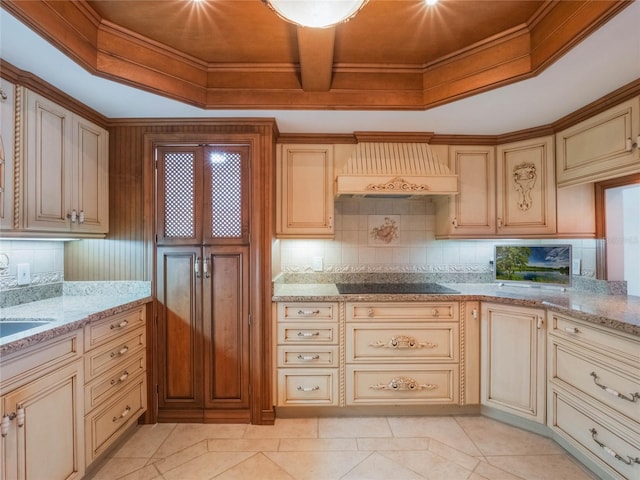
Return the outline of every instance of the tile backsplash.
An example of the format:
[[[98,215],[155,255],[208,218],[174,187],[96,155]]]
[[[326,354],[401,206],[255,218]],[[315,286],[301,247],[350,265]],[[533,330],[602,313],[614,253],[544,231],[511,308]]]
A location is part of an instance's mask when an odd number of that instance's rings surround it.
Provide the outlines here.
[[[56,241],[1,240],[0,245],[0,255],[2,262],[2,267],[0,271],[0,291],[14,288],[18,288],[18,264],[29,264],[30,278],[29,284],[23,287],[61,283],[64,279],[64,242]]]
[[[493,272],[494,245],[507,243],[552,244],[572,244],[573,259],[580,259],[581,276],[594,278],[596,266],[596,242],[592,239],[557,239],[435,240],[435,205],[428,199],[400,199],[346,198],[335,203],[335,240],[281,240],[280,263],[282,273],[314,273],[314,259],[322,256],[322,271],[328,273],[397,273],[480,274],[483,279]]]

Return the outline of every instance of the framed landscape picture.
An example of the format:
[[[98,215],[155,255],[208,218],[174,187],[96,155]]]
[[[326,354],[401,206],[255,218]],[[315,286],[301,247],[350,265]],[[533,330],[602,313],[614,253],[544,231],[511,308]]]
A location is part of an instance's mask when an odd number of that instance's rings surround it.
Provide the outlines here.
[[[566,287],[571,286],[572,272],[572,250],[571,245],[495,245],[495,280],[500,282],[520,284],[539,285],[556,285]]]

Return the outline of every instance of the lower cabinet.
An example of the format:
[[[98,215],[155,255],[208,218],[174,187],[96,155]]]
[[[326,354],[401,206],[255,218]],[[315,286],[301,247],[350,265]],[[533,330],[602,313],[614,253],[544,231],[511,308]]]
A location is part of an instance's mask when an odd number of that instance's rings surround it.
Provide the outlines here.
[[[2,380],[0,384],[1,433],[0,478],[4,480],[29,479],[74,479],[82,477],[85,469],[84,454],[83,393],[83,371],[81,358],[82,332],[74,332],[2,358]]]
[[[545,423],[545,408],[546,380],[545,369],[546,357],[545,310],[501,304],[483,303],[481,321],[481,404],[540,423]]]

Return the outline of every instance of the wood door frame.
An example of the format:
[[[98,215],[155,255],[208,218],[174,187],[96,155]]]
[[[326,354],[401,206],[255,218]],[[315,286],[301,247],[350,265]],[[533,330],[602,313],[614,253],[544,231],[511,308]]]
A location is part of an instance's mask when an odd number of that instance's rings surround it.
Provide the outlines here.
[[[250,316],[250,411],[250,421],[254,424],[273,424],[275,420],[272,386],[273,371],[272,356],[271,299],[272,295],[271,278],[271,245],[275,235],[275,181],[274,170],[276,129],[259,122],[255,125],[249,121],[241,123],[244,128],[238,128],[238,121],[229,120],[227,124],[214,122],[209,131],[198,133],[145,133],[143,137],[144,147],[143,185],[144,189],[144,221],[145,243],[149,245],[147,263],[153,267],[153,279],[156,275],[155,240],[155,147],[160,144],[225,144],[248,145],[250,149],[250,229],[249,264]],[[147,423],[155,423],[157,419],[157,397],[156,386],[158,382],[157,353],[157,309],[155,280],[152,284],[153,312],[148,328],[148,362],[149,380],[148,393],[149,411],[143,420]]]

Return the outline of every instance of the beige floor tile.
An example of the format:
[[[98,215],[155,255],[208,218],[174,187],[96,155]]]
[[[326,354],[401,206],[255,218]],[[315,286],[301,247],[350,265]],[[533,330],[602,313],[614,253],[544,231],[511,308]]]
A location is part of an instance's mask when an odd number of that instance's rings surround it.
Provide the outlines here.
[[[454,448],[435,440],[431,440],[429,446],[429,451],[434,454],[450,460],[466,469],[473,471],[480,461],[477,457],[468,455]]]
[[[474,472],[475,473],[472,473],[468,480],[489,480],[488,478],[478,474]]]
[[[358,449],[363,451],[386,450],[392,451],[403,450],[428,450],[431,440],[427,438],[357,438]]]
[[[374,437],[392,437],[393,435],[386,417],[340,417],[336,418],[319,418],[318,423],[319,438],[348,438],[365,437],[369,438]]]
[[[200,480],[211,479],[256,454],[252,452],[208,452],[177,467],[162,474],[166,480]]]
[[[141,425],[137,426],[134,434],[127,441],[124,445],[113,452],[110,456],[115,457],[126,457],[131,458],[152,457],[161,445],[175,428],[177,424],[156,424],[154,425]]]
[[[536,455],[559,454],[564,452],[552,439],[508,425],[486,417],[455,417],[462,428],[485,456],[492,455]]]
[[[343,480],[424,480],[424,477],[406,468],[378,453],[374,452],[367,458],[340,479]]]
[[[395,452],[383,451],[380,454],[404,467],[409,469],[431,480],[467,480],[473,471],[465,468],[450,460],[430,452],[402,451]]]
[[[207,443],[205,439],[193,445],[164,458],[152,459],[151,461],[161,473],[164,473],[203,455],[208,452]]]
[[[280,439],[214,439],[208,440],[208,451],[245,451],[249,452],[272,451],[278,451],[279,447]]]
[[[480,461],[478,465],[474,471],[474,473],[490,480],[522,480],[522,477],[514,475],[488,463],[489,462],[484,461]]]
[[[180,424],[175,427],[171,434],[154,454],[154,458],[164,458],[188,447],[196,444],[204,440],[219,438],[227,439],[242,438],[247,429],[248,425],[210,424]]]
[[[588,473],[582,467],[578,465],[566,455],[546,455],[542,456],[538,455],[528,456],[510,455],[508,456],[491,456],[486,458],[490,463],[506,471],[512,472],[518,476],[527,480],[549,480],[549,478],[568,480],[594,480],[595,477]],[[549,477],[551,471],[554,477]]]
[[[366,458],[371,453],[367,452],[348,451],[348,452],[267,452],[265,455],[289,474],[297,480],[336,480],[340,479]]]
[[[311,418],[294,418],[276,419],[274,425],[249,425],[245,433],[244,438],[318,438],[318,419],[314,417]]]
[[[278,451],[357,451],[358,447],[356,439],[281,439]]]
[[[154,465],[148,465],[123,477],[121,477],[117,480],[162,480],[163,478]]]
[[[215,480],[293,480],[295,479],[270,460],[260,453],[253,456],[215,477]]]
[[[148,460],[147,458],[109,458],[97,471],[84,477],[93,480],[111,480],[118,479],[144,468]]]
[[[453,417],[428,416],[426,417],[389,417],[388,419],[394,436],[399,437],[426,437],[434,439],[472,456],[480,456],[482,454],[456,421]]]

